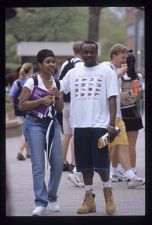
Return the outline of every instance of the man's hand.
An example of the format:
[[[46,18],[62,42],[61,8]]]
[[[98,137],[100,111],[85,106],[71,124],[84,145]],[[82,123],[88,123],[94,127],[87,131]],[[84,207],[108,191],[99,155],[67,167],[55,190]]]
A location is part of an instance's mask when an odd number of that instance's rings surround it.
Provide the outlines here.
[[[118,78],[119,78],[123,77],[126,73],[128,68],[127,64],[124,64],[121,66],[122,67],[117,70],[117,74]]]
[[[110,143],[115,139],[116,135],[116,129],[114,127],[110,126],[108,128],[109,141]]]

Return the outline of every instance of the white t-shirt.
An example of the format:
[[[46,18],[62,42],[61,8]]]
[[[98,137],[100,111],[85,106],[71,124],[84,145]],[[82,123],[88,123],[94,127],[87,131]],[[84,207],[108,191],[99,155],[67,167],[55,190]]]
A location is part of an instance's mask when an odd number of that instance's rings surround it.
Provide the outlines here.
[[[117,111],[116,115],[117,117],[121,117],[122,119],[122,116],[120,106],[120,100],[121,102],[120,98],[121,84],[121,79],[118,79],[118,76],[117,78],[119,94],[117,98]],[[115,71],[115,74],[117,72],[117,68],[113,66],[115,65],[112,64],[108,61],[100,63],[103,65],[105,65],[109,67],[114,71]]]
[[[111,96],[117,96],[118,94],[117,77],[114,71],[110,69],[106,66],[99,64],[93,67],[87,67],[83,65],[74,68],[67,72],[66,76],[61,80],[60,91],[64,91],[66,94],[71,91],[70,118],[71,127],[75,128],[78,127],[98,127],[107,128],[109,124],[110,115],[109,114],[109,109],[108,98]]]
[[[26,87],[31,90],[31,94],[34,87],[34,82],[33,78],[29,78],[25,83],[23,86]],[[38,87],[46,91],[48,91],[48,90],[45,86],[39,74],[37,74],[38,82]],[[52,110],[52,106],[50,106],[48,107],[47,116],[48,116],[52,118],[52,112],[51,114]],[[52,86],[56,87],[56,83],[53,77],[52,78],[51,76],[50,81],[52,80],[53,81],[53,85]]]

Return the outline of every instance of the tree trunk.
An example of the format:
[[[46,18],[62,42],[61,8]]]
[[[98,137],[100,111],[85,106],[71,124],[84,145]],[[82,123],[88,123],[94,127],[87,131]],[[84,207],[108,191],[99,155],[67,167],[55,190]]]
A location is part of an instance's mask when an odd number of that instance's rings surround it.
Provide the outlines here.
[[[100,14],[102,7],[89,7],[89,20],[88,35],[88,40],[98,41],[99,37],[99,28]]]

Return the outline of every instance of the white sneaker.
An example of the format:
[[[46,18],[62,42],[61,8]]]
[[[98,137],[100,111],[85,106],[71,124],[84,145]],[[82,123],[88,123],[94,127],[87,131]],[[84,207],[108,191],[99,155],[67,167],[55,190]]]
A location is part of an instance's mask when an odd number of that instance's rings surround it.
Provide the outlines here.
[[[82,174],[77,172],[76,173],[72,173],[68,174],[67,178],[77,187],[84,187],[84,184],[82,180],[83,178],[82,179]]]
[[[59,212],[60,211],[58,202],[57,201],[55,202],[49,202],[48,207],[49,210],[53,212]]]
[[[125,179],[124,173],[120,172],[122,171],[117,171],[117,174],[119,181],[124,181]]]
[[[136,168],[132,168],[132,169],[135,174],[136,175],[137,175],[137,171]]]
[[[45,214],[46,213],[46,209],[47,207],[40,206],[36,206],[32,213],[32,216],[41,216]]]
[[[116,175],[111,175],[110,178],[111,181],[114,182],[119,182],[118,176]]]
[[[123,167],[122,168],[121,164],[118,164],[117,169],[118,172],[123,176],[125,176],[125,171]]]
[[[120,182],[124,180],[124,177],[118,170],[116,174],[112,174],[111,172],[110,176],[110,180],[113,182]]]
[[[145,184],[145,178],[143,178],[135,176],[132,180],[128,179],[127,181],[128,189],[132,189],[140,186]]]

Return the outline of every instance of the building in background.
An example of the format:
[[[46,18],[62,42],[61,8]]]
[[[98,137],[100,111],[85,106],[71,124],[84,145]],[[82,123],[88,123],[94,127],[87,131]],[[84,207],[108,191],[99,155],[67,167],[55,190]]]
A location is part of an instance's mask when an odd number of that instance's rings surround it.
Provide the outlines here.
[[[35,64],[36,63],[36,56],[39,50],[44,49],[51,49],[55,54],[57,61],[57,66],[60,67],[63,62],[69,58],[71,58],[73,55],[73,49],[72,51],[73,42],[66,42],[68,43],[62,42],[19,42],[21,43],[17,43],[17,56],[19,56],[22,64],[25,62],[31,62]]]
[[[17,50],[17,57],[18,55],[21,59],[21,64],[22,64],[26,62],[32,62],[30,63],[36,64],[36,56],[39,50],[44,49],[51,49],[54,53],[56,57],[57,65],[57,66],[60,70],[60,68],[63,62],[67,60],[68,58],[72,58],[73,56],[73,46],[74,42],[19,42],[21,43],[17,43],[17,47],[16,52]],[[97,43],[99,48],[99,56],[100,54],[100,47],[99,43]]]
[[[127,7],[126,10],[126,19],[127,25],[126,29],[127,39],[127,46],[131,49],[133,49],[136,57],[136,67],[137,71],[143,74],[144,77],[145,71],[145,20],[144,7]]]

